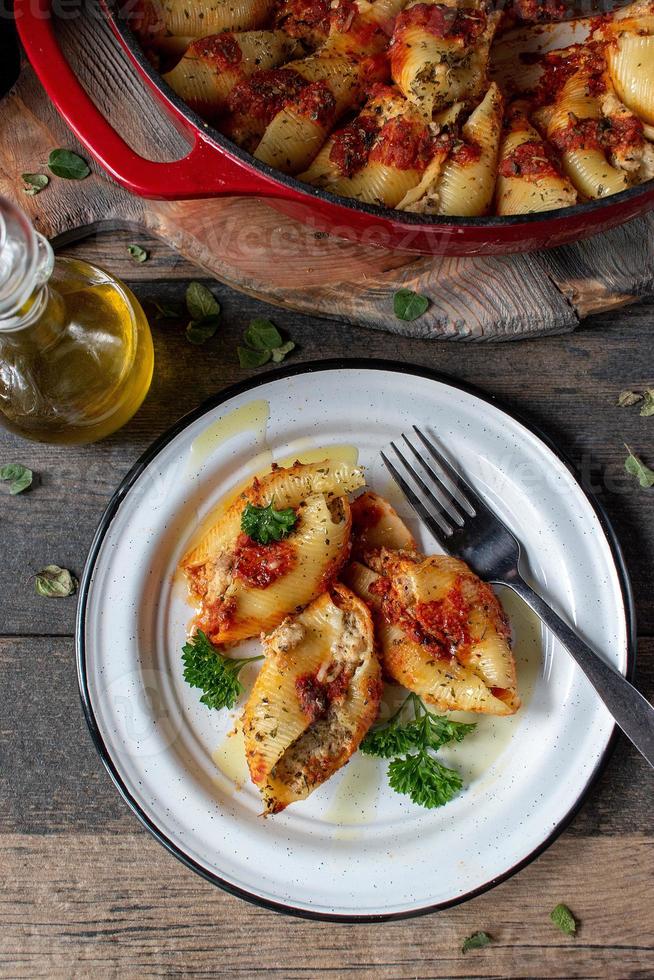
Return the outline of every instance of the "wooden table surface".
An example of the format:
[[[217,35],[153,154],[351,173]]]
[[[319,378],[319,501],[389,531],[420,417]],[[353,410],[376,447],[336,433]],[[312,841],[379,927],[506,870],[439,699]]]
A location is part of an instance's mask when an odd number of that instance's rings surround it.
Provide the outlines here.
[[[203,348],[190,346],[180,324],[153,325],[157,361],[153,385],[141,411],[121,432],[94,446],[69,449],[32,444],[0,432],[0,464],[19,460],[40,475],[30,493],[12,498],[0,487],[0,729],[2,738],[0,816],[1,888],[0,897],[0,970],[3,977],[199,976],[312,978],[369,977],[654,977],[652,771],[623,739],[574,822],[543,856],[498,888],[462,906],[423,918],[376,925],[346,925],[304,921],[263,910],[227,895],[184,868],[149,836],[118,796],[92,747],[79,705],[74,662],[74,599],[45,600],[34,595],[31,573],[51,561],[81,572],[94,529],[114,488],[142,451],[183,413],[226,386],[251,374],[239,368],[235,348],[250,317],[266,313],[298,343],[294,362],[337,355],[377,356],[429,366],[476,385],[541,426],[574,460],[605,504],[623,545],[636,596],[640,639],[637,682],[647,696],[654,697],[654,491],[641,490],[623,471],[625,441],[654,462],[654,420],[615,406],[620,389],[654,383],[652,347],[653,301],[586,321],[575,334],[499,345],[411,341],[337,323],[279,312],[213,283],[225,313],[219,333]],[[128,234],[113,233],[76,245],[73,253],[109,267],[129,281],[141,299],[182,299],[187,281],[199,273],[158,242],[144,242],[152,257],[141,267],[127,257]],[[556,903],[567,902],[582,923],[576,939],[565,938],[548,920]],[[461,956],[461,939],[480,928],[493,934],[493,946]]]

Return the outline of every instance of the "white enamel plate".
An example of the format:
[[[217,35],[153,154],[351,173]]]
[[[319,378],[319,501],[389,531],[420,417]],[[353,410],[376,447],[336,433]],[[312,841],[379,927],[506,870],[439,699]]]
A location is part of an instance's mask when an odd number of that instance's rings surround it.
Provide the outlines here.
[[[379,449],[414,422],[430,429],[522,541],[529,578],[603,656],[627,674],[633,667],[633,619],[628,582],[608,525],[559,456],[537,434],[481,396],[429,372],[384,363],[343,361],[295,367],[231,389],[183,420],[153,446],[128,475],[106,511],[94,541],[81,588],[78,624],[78,660],[82,700],[98,750],[121,793],[141,820],[170,851],[202,875],[238,895],[276,909],[310,916],[361,920],[410,915],[454,904],[494,885],[535,857],[565,826],[603,764],[613,733],[612,720],[573,661],[511,593],[501,592],[512,623],[522,708],[512,719],[478,718],[477,732],[441,756],[464,775],[465,790],[443,809],[425,811],[388,788],[384,761],[358,755],[306,801],[264,820],[258,794],[248,779],[239,735],[229,737],[239,711],[210,711],[182,678],[181,649],[192,612],[175,568],[219,501],[273,460],[352,456],[355,446],[371,487],[389,496],[428,550],[439,550],[391,484],[379,458]]]

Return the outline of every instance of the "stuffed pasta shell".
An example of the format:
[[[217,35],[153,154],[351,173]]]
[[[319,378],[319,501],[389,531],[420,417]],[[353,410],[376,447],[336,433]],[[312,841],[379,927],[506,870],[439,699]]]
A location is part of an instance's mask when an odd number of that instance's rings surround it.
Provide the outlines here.
[[[137,19],[143,26],[147,25],[147,31],[153,41],[157,38],[180,37],[200,38],[226,31],[254,29],[265,25],[271,16],[273,8],[273,0],[137,0],[138,13],[133,16],[132,20]]]
[[[399,205],[399,209],[421,213],[470,216],[484,215],[489,211],[494,195],[503,111],[503,98],[496,84],[492,83],[482,101],[474,110],[461,128],[461,138],[456,137],[456,130],[447,129],[437,142],[437,149],[420,182]]]
[[[290,96],[268,121],[254,152],[256,158],[289,174],[297,174],[306,168],[316,156],[332,129],[345,112],[362,104],[366,86],[387,76],[387,65],[383,52],[388,42],[385,27],[402,7],[406,0],[376,0],[372,3],[362,0],[355,4],[352,0],[339,0],[331,10],[329,33],[323,45],[312,55],[286,66],[305,80],[307,86],[295,96]]]
[[[367,490],[351,503],[352,521],[352,552],[355,557],[373,549],[386,548],[392,550],[416,550],[416,542],[414,537],[389,502],[377,493]]]
[[[507,111],[500,151],[496,192],[497,211],[498,215],[508,215],[541,212],[573,205],[577,200],[577,194],[571,182],[562,172],[553,152],[529,121],[527,102],[515,102]]]
[[[602,46],[590,43],[584,46],[575,45],[567,49],[548,53],[544,60],[544,74],[539,84],[537,100],[544,104],[535,111],[533,118],[559,154],[563,169],[579,193],[587,198],[601,198],[625,189],[630,185],[627,168],[620,165],[641,154],[644,147],[642,123],[630,113],[618,115],[612,105],[613,113],[603,111],[603,102],[611,93]]]
[[[510,646],[510,629],[501,605],[490,587],[484,583],[460,560],[444,555],[424,557],[416,553],[382,550],[365,555],[365,564],[353,561],[344,576],[347,583],[375,612],[377,633],[384,669],[390,678],[442,710],[464,710],[506,716],[515,712],[520,704],[516,686],[516,670]]]
[[[621,101],[647,124],[654,125],[654,0],[642,0],[636,3],[616,11],[612,17],[603,19],[596,31],[595,36],[607,42],[605,50],[610,76],[617,95]]]
[[[296,464],[288,468],[275,467],[267,476],[254,479],[182,561],[191,596],[198,608],[196,624],[215,644],[232,643],[275,628],[286,615],[311,601],[331,584],[349,553],[351,517],[347,494],[361,487],[365,479],[358,468],[326,461],[319,464]],[[277,539],[251,538],[248,520],[265,519],[264,509],[272,520],[283,511],[287,515],[289,531]]]
[[[456,101],[477,102],[485,91],[487,80],[487,66],[490,46],[499,15],[489,14],[484,2],[465,4],[452,0],[425,2],[414,0],[397,18],[390,46],[391,76],[408,100],[416,104],[427,120],[431,119],[433,113]]]
[[[175,67],[163,75],[164,80],[198,113],[212,120],[217,119],[226,106],[229,94],[238,83],[256,71],[270,69],[287,60],[298,50],[298,43],[282,31],[252,31],[240,33],[225,32],[193,41]]]
[[[310,166],[299,178],[305,182],[328,189],[333,193],[365,201],[395,207],[419,181],[433,154],[433,141],[429,127],[413,105],[405,99],[399,91],[388,86],[378,85],[373,90],[371,99],[355,119],[333,135]]]
[[[367,607],[347,588],[337,584],[328,592],[321,595],[299,614],[287,619],[263,641],[265,660],[244,710],[242,724],[248,765],[252,780],[261,792],[265,813],[278,813],[291,803],[304,799],[348,761],[377,716],[381,698],[381,668],[376,655],[372,623]]]

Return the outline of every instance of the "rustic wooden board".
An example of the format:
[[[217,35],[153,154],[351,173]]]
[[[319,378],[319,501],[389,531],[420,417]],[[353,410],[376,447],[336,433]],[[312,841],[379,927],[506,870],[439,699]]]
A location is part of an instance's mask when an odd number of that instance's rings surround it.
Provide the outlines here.
[[[97,168],[83,184],[56,181],[36,199],[21,195],[19,173],[43,169],[50,148],[57,145],[74,146],[74,141],[45,98],[30,69],[25,67],[15,88],[0,107],[0,192],[18,199],[48,236],[69,241],[93,228],[127,226],[142,229],[166,241],[218,279],[250,295],[287,308],[362,324],[369,327],[424,338],[509,339],[571,331],[587,313],[626,304],[654,290],[654,217],[649,216],[575,246],[521,256],[465,258],[421,257],[358,245],[327,236],[282,215],[258,199],[228,198],[196,202],[147,202],[136,199],[111,183]],[[60,32],[63,45],[79,76],[115,127],[141,152],[157,160],[184,153],[184,143],[135,74],[103,20],[92,5],[91,16],[64,20]],[[430,311],[410,325],[394,318],[391,296],[401,285],[410,287],[431,297]]]

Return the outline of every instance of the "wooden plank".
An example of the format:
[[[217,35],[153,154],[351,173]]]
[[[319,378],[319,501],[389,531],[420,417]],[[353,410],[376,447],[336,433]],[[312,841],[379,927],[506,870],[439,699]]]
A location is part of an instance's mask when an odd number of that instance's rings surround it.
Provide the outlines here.
[[[249,979],[255,976],[309,980],[341,980],[345,975],[360,978],[440,978],[463,977],[525,978],[592,977],[643,978],[654,975],[653,916],[649,895],[654,867],[653,838],[630,834],[618,839],[563,839],[515,878],[465,905],[423,918],[382,924],[343,925],[293,919],[250,906],[205,883],[176,862],[142,831],[121,836],[98,834],[7,835],[0,838],[3,889],[0,898],[0,970],[3,976],[31,978],[46,977],[216,976]],[[562,936],[549,921],[549,911],[564,900],[582,922],[576,939]],[[496,940],[492,946],[462,956],[459,945],[466,936],[482,928]]]
[[[135,830],[135,819],[120,798],[95,752],[79,706],[73,640],[68,638],[0,638],[0,666],[2,713],[3,753],[0,774],[0,834],[126,834]],[[606,770],[565,835],[579,837],[620,837],[625,834],[651,833],[651,799],[654,788],[654,773],[631,745],[622,739]],[[654,640],[642,640],[637,682],[646,697],[654,698]]]

